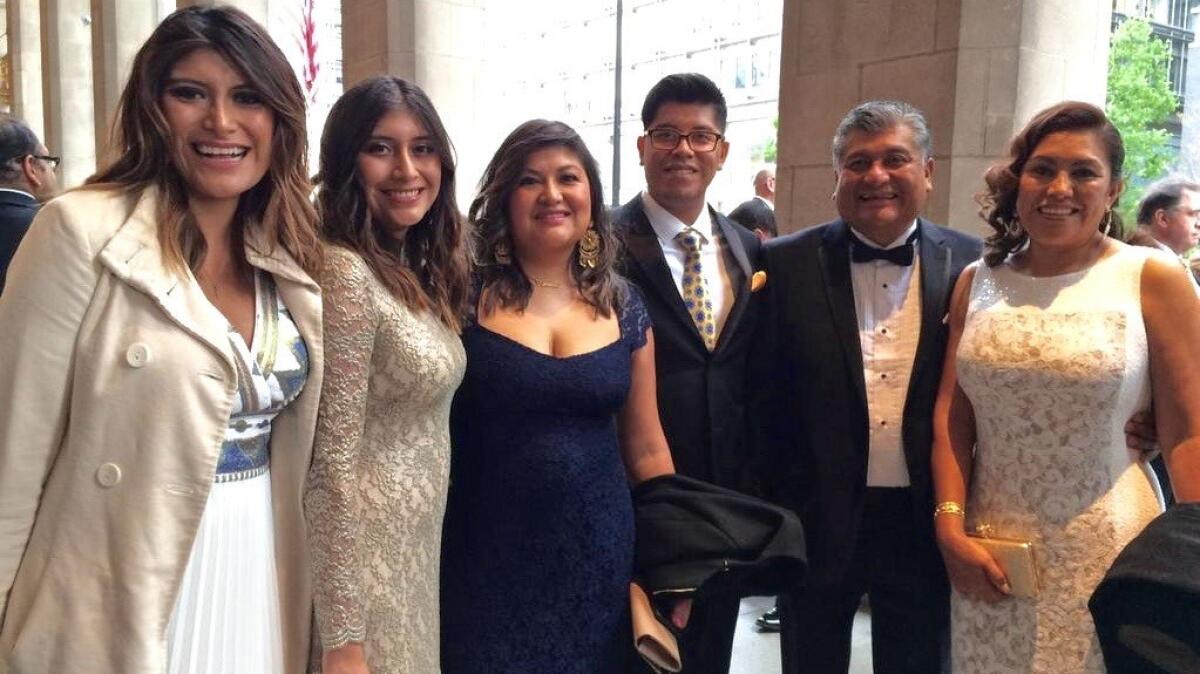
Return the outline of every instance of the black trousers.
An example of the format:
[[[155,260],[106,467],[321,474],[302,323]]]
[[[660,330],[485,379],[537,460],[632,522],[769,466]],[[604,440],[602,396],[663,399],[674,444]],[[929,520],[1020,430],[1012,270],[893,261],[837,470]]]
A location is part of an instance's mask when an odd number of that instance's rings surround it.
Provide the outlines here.
[[[679,637],[680,654],[683,667],[681,674],[727,674],[730,667],[734,635],[739,611],[740,599],[727,597],[703,597],[694,604],[687,627]],[[652,671],[630,648],[631,656],[627,671],[633,674],[648,674]]]
[[[868,488],[865,508],[852,558],[841,581],[833,584],[808,584],[780,598],[782,674],[839,674],[849,670],[853,618],[863,595],[869,596],[873,663],[875,674],[935,674],[949,671],[949,588],[940,559],[931,554],[931,542],[915,540],[910,496],[907,488]]]

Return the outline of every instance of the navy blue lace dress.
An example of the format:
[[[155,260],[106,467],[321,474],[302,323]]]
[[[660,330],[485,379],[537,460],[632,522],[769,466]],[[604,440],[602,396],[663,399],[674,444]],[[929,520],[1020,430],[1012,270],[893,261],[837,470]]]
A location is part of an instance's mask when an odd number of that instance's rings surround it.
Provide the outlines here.
[[[443,533],[442,570],[442,674],[595,674],[621,671],[629,647],[628,586],[633,570],[634,526],[630,490],[617,443],[615,413],[623,406],[629,391],[632,353],[643,346],[650,321],[640,298],[633,289],[619,315],[620,339],[595,351],[565,358],[544,355],[476,324],[463,331],[468,368],[453,405],[451,484]]]

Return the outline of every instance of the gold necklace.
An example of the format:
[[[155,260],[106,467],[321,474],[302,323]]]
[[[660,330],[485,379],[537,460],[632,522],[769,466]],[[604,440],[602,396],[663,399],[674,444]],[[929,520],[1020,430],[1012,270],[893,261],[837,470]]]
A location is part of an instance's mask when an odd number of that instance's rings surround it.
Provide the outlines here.
[[[542,288],[554,289],[558,289],[562,287],[562,283],[543,281],[531,276],[526,276],[534,286]]]

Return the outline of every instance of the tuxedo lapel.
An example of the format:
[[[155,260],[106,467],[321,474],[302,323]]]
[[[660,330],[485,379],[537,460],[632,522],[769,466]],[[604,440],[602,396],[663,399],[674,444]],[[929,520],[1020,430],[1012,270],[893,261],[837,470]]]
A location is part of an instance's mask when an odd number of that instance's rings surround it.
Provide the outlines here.
[[[655,292],[671,310],[673,314],[698,343],[704,343],[695,324],[688,312],[666,262],[660,243],[643,210],[640,195],[629,204],[631,225],[626,232],[624,243],[630,255],[641,270],[651,291]]]
[[[736,226],[726,217],[710,209],[712,217],[725,241],[733,259],[740,269],[740,275],[735,269],[728,269],[733,292],[732,306],[720,333],[715,351],[719,351],[723,345],[730,342],[745,312],[750,299],[749,284],[753,274],[753,269],[743,240]]]
[[[867,405],[861,345],[850,270],[849,249],[849,232],[846,224],[839,220],[826,229],[823,242],[818,251],[819,263],[832,321],[843,350],[847,373],[855,388],[863,405]]]
[[[933,352],[938,342],[937,336],[942,329],[950,285],[952,265],[952,251],[936,228],[922,219],[918,225],[919,229],[918,244],[920,251],[921,329],[910,382],[916,382],[918,370],[928,363],[940,364],[942,354]]]

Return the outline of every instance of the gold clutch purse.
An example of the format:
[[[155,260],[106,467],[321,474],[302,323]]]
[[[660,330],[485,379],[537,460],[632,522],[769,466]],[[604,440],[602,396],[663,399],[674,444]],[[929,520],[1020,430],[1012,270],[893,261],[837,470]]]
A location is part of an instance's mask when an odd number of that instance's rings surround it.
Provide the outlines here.
[[[656,616],[647,594],[638,583],[630,583],[630,594],[634,645],[640,656],[657,672],[667,672],[676,673],[682,670],[678,644],[675,636]]]
[[[995,538],[988,535],[990,528],[983,524],[977,533],[968,534],[973,541],[984,547],[995,560],[1007,576],[1012,597],[1033,598],[1039,594],[1039,580],[1033,542],[1004,538]]]

